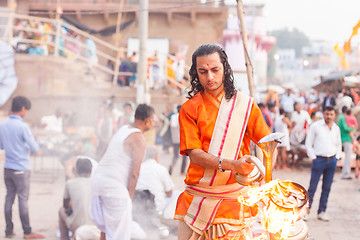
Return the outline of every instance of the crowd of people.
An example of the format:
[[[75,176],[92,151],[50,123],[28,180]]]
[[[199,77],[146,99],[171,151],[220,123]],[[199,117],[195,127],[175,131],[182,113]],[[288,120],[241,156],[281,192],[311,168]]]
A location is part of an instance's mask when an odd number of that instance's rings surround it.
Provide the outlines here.
[[[342,141],[345,154],[343,161],[343,168],[348,170],[343,174],[343,178],[350,178],[350,158],[352,158],[354,145],[357,135],[358,126],[356,117],[354,116],[354,112],[358,112],[357,107],[359,100],[359,95],[356,89],[342,89],[337,92],[328,91],[325,93],[319,93],[313,89],[295,93],[290,87],[281,95],[270,89],[264,99],[259,105],[266,122],[273,132],[282,132],[286,135],[278,146],[279,153],[276,165],[276,169],[285,169],[301,167],[301,162],[307,155],[307,150],[305,145],[306,139],[310,126],[315,122],[324,118],[322,113],[328,105],[334,107],[336,114],[335,120],[338,124],[340,128]],[[356,171],[355,175],[357,179],[360,173]]]
[[[294,94],[290,88],[280,96],[271,90],[262,103],[257,104],[254,99],[236,90],[232,73],[225,51],[217,45],[207,44],[199,47],[193,54],[190,73],[191,84],[187,102],[178,107],[168,104],[164,112],[159,115],[151,105],[141,104],[135,107],[131,102],[123,103],[122,110],[117,109],[116,97],[112,96],[101,105],[96,123],[96,159],[78,154],[66,160],[66,183],[64,187],[63,203],[59,210],[59,225],[60,239],[68,240],[72,234],[83,239],[128,240],[132,238],[146,239],[146,233],[136,220],[137,208],[141,205],[135,205],[135,199],[142,201],[145,195],[152,205],[145,205],[164,218],[178,220],[178,236],[179,240],[245,236],[251,229],[247,222],[258,213],[258,207],[244,205],[238,201],[238,196],[246,196],[248,188],[237,183],[233,173],[247,176],[255,166],[250,161],[250,141],[257,142],[272,132],[282,132],[286,135],[279,147],[279,156],[275,169],[285,169],[298,166],[303,158],[307,157],[312,160],[310,185],[308,190],[310,209],[319,180],[322,175],[323,185],[317,218],[324,221],[331,220],[326,213],[327,203],[338,159],[342,158],[342,179],[351,179],[351,157],[352,151],[359,155],[360,139],[357,135],[357,122],[351,111],[358,103],[359,97],[353,89],[346,89],[336,94],[329,92],[324,97],[314,92]],[[0,124],[0,148],[5,150],[4,178],[7,192],[5,202],[6,238],[13,238],[12,208],[16,194],[19,199],[20,217],[26,239],[40,239],[46,237],[32,231],[28,215],[28,203],[30,179],[30,152],[37,152],[41,147],[23,119],[31,107],[31,101],[22,95],[12,99],[10,118]],[[183,192],[177,191],[171,177],[181,153],[182,157],[181,173],[185,175],[185,188]],[[164,154],[173,151],[169,166],[162,166],[159,162],[159,148],[156,144],[162,144]],[[58,123],[52,118],[43,118],[43,124]],[[341,144],[346,155],[341,156]],[[340,108],[338,119],[336,124],[336,113]],[[359,177],[358,166],[354,176]]]
[[[84,236],[78,239],[100,239],[100,229],[107,233],[107,239],[122,239],[128,230],[132,237],[144,239],[145,233],[137,223],[133,221],[133,227],[129,228],[125,219],[123,227],[115,234],[119,226],[117,220],[123,219],[124,214],[128,216],[127,220],[131,221],[132,212],[131,201],[135,194],[140,194],[144,191],[150,191],[155,212],[161,217],[169,219],[173,217],[177,198],[180,192],[176,190],[167,168],[159,163],[159,155],[158,148],[154,145],[146,146],[146,141],[143,133],[153,128],[156,121],[154,110],[151,106],[140,104],[134,112],[132,103],[126,102],[123,106],[123,111],[117,110],[115,100],[112,95],[104,104],[99,113],[101,117],[97,122],[98,152],[97,160],[85,155],[82,149],[64,157],[65,179],[63,206],[59,209],[59,239],[68,239],[72,236]],[[0,124],[0,148],[5,150],[6,155],[5,164],[5,183],[7,190],[5,206],[6,228],[6,238],[11,238],[16,234],[13,232],[12,209],[15,197],[18,196],[20,207],[20,217],[24,232],[24,239],[40,239],[46,237],[32,231],[28,214],[28,202],[30,183],[30,158],[29,151],[38,152],[42,147],[27,125],[23,123],[23,119],[31,108],[31,102],[27,97],[19,96],[12,99],[12,106],[10,118]],[[44,116],[41,120],[42,127],[53,134],[63,132],[62,117],[61,111],[57,111],[54,115]],[[100,219],[106,219],[106,228],[97,228],[93,223]],[[89,212],[89,205],[97,207],[101,207],[103,215],[99,218],[97,210]],[[109,175],[109,169],[123,169],[123,174],[115,170],[113,175]],[[101,205],[97,205],[95,196],[102,196]],[[122,160],[128,159],[127,164]],[[119,204],[119,208],[113,208]],[[113,214],[118,211],[118,215]],[[119,157],[123,159],[119,161]]]
[[[186,77],[185,72],[185,64],[184,57],[177,57],[173,54],[168,55],[166,58],[160,57],[157,51],[154,51],[154,54],[150,57],[147,58],[147,78],[150,89],[158,90],[168,85],[173,88],[178,89],[180,95],[183,94],[181,86],[185,86]],[[133,52],[130,56],[122,58],[119,67],[119,73],[117,81],[117,85],[121,86],[136,87],[137,75],[138,56],[137,52]],[[115,65],[110,59],[107,63],[107,67],[114,71]],[[110,81],[114,80],[112,75]]]
[[[34,55],[42,55],[46,56],[54,53],[54,49],[55,37],[56,26],[52,23],[48,22],[43,22],[39,20],[18,20],[15,22],[14,35],[12,45],[16,52],[21,53],[26,53]],[[60,48],[58,54],[67,58],[72,59],[76,59],[81,53],[81,41],[80,36],[70,29],[63,26],[61,27],[62,34],[59,38],[59,43]],[[22,40],[36,40],[40,42],[38,43],[33,42],[31,43]],[[65,48],[68,50],[65,51],[61,48]]]
[[[18,19],[15,23],[14,32],[14,36],[12,40],[12,46],[17,53],[24,53],[34,55],[43,55],[45,56],[54,54],[56,37],[55,38],[56,26],[52,23],[48,22],[44,22],[40,20],[22,20]],[[179,90],[179,95],[184,94],[183,87],[186,85],[185,62],[183,54],[179,53],[159,56],[158,52],[154,51],[153,55],[147,59],[147,76],[149,88],[158,90],[167,86]],[[92,38],[85,38],[66,26],[62,26],[60,35],[58,41],[58,50],[57,54],[63,57],[73,60],[79,59],[82,55],[87,61],[86,75],[90,75],[96,80],[96,75],[93,70],[98,64],[102,64],[101,62],[97,53],[97,46]],[[119,73],[116,81],[119,86],[124,86],[135,87],[137,79],[138,53],[134,52],[126,57],[121,57],[118,69]],[[114,71],[115,69],[115,62],[108,59],[103,65]],[[113,81],[113,74],[108,80]]]

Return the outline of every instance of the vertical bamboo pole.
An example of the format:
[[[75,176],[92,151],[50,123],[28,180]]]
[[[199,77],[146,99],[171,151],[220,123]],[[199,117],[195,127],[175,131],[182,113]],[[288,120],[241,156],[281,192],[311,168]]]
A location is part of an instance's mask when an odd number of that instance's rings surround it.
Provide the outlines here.
[[[249,55],[248,48],[247,35],[244,21],[243,6],[242,0],[237,0],[237,8],[238,16],[240,24],[240,33],[241,33],[244,50],[245,60],[246,69],[248,80],[249,89],[250,95],[251,97],[255,97],[254,89],[253,74],[253,69]]]
[[[121,25],[122,13],[125,0],[120,0],[119,9],[119,11],[117,17],[116,28],[115,39],[115,43],[116,47],[118,47],[116,55],[116,60],[114,66],[113,85],[116,85],[119,73],[120,59],[120,53],[121,51],[119,45],[120,47],[120,27]]]
[[[253,76],[253,66],[252,66],[249,54],[248,47],[247,35],[245,26],[244,15],[243,5],[242,0],[237,0],[237,9],[240,26],[240,33],[242,37],[245,59],[246,70],[248,79],[249,90],[250,96],[254,98],[255,96]],[[265,177],[265,181],[266,183],[271,181],[272,177],[272,169],[271,156],[266,156],[265,159],[265,170],[266,168]],[[255,153],[258,158],[263,162],[264,162],[263,157],[264,159],[263,153],[261,149],[257,144],[255,147]]]

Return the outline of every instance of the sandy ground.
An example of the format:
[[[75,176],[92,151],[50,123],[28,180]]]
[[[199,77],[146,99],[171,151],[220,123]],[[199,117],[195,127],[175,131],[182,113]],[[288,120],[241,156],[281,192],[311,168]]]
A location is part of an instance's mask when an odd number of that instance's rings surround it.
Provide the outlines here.
[[[340,171],[337,171],[329,198],[327,211],[331,218],[331,222],[322,222],[316,219],[316,215],[321,187],[321,182],[319,185],[315,197],[313,208],[310,214],[310,218],[307,222],[311,239],[322,240],[356,240],[360,239],[360,209],[358,208],[360,201],[360,181],[356,180],[340,180]],[[62,203],[62,198],[64,183],[65,182],[63,169],[56,158],[36,159],[32,158],[32,164],[33,168],[32,172],[29,204],[31,225],[34,231],[45,235],[46,239],[53,240],[59,239],[56,236],[58,222],[58,210]],[[305,164],[303,170],[283,171],[278,170],[273,172],[273,178],[295,181],[307,188],[310,180],[310,164]],[[17,199],[13,209],[13,221],[15,226],[14,230],[17,235],[12,239],[23,239],[23,234],[19,217]],[[178,190],[182,190],[184,186],[183,180],[184,176],[180,175],[180,159],[174,170],[173,179]],[[3,209],[4,203],[4,199],[6,192],[3,179],[0,180],[0,209]],[[171,154],[162,153],[160,162],[167,167],[170,163],[172,157]],[[3,214],[0,218],[0,239],[4,239],[4,232],[5,228],[4,217]],[[150,231],[148,234],[148,239],[160,239],[155,233]],[[166,239],[177,239],[173,234]],[[1,167],[0,176],[3,177],[3,170]],[[3,164],[3,159],[0,163]]]

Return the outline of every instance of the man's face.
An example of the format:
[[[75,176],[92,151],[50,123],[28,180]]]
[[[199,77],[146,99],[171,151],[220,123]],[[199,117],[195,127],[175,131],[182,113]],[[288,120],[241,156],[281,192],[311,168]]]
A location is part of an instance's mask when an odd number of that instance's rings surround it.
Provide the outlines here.
[[[143,121],[145,121],[145,127],[146,125],[145,131],[150,130],[155,124],[155,115],[154,113],[151,117],[147,118]]]
[[[218,53],[212,53],[212,54],[204,56],[197,57],[197,73],[199,77],[199,80],[201,84],[204,88],[206,90],[215,96],[216,96],[222,91],[224,87],[223,83],[224,77],[224,69]]]
[[[328,124],[332,123],[335,118],[335,112],[334,110],[330,111],[326,110],[327,111],[324,111],[323,115],[325,123]]]
[[[23,119],[26,115],[28,110],[24,107],[23,106],[20,112],[19,113],[19,117],[20,115]]]
[[[301,110],[301,104],[299,103],[295,103],[295,106],[294,107],[297,112],[300,112]]]
[[[125,108],[125,112],[127,113],[131,113],[132,111],[132,107],[128,105],[126,105]]]

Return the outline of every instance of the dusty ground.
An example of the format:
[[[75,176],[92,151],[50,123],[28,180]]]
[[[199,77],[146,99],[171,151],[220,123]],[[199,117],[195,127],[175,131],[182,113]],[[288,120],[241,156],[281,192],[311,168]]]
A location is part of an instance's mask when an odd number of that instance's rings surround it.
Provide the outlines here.
[[[312,239],[321,240],[356,240],[360,239],[360,211],[359,207],[360,197],[358,190],[360,187],[360,181],[356,180],[341,180],[340,175],[338,170],[333,184],[328,204],[328,212],[331,217],[331,222],[322,222],[316,219],[316,211],[318,204],[321,186],[319,183],[310,217],[307,223]],[[43,160],[39,159],[32,159],[33,166],[29,204],[30,206],[30,218],[32,227],[34,231],[44,234],[48,240],[56,240],[57,225],[58,217],[57,213],[59,208],[62,203],[62,198],[64,183],[64,174],[61,166],[56,159],[47,158]],[[310,169],[308,163],[302,170],[286,171],[275,171],[272,178],[288,179],[296,182],[307,188],[310,178]],[[3,171],[1,167],[0,174],[1,178],[0,183],[0,215],[0,239],[5,239],[4,234],[5,226],[3,214],[4,199],[6,191],[3,180]],[[23,235],[16,202],[13,209],[13,219],[15,227],[16,237],[12,239],[23,239]],[[184,186],[183,181],[184,177],[179,174],[179,161],[174,171],[173,179],[178,189],[183,189]],[[171,160],[171,155],[165,153],[161,155],[161,163],[168,167]],[[148,239],[159,239],[150,231]],[[167,239],[176,239],[176,236],[171,236]]]

